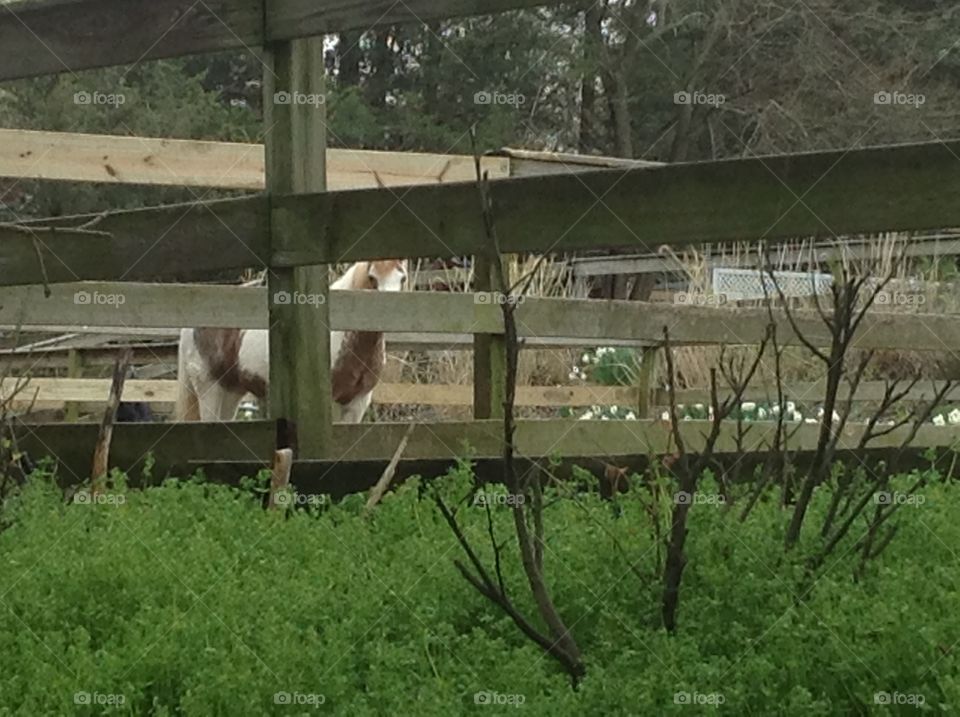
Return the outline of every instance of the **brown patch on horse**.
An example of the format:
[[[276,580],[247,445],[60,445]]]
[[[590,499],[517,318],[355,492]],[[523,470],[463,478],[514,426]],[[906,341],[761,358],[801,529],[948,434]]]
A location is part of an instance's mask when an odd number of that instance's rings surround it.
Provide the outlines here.
[[[355,290],[372,290],[377,289],[370,276],[371,262],[358,262],[351,276],[350,289]]]
[[[378,281],[398,270],[406,274],[405,260],[378,260],[370,262],[358,262],[357,267],[351,279],[351,289],[360,290],[379,290]]]
[[[183,396],[176,406],[177,414],[176,421],[201,421],[201,416],[198,396],[190,390],[187,395]]]
[[[386,361],[385,343],[383,334],[379,332],[369,332],[356,331],[345,333],[340,353],[335,362],[332,373],[332,384],[333,398],[338,404],[346,405],[356,398],[373,390],[377,383]]]
[[[394,259],[392,260],[379,260],[371,262],[368,271],[372,269],[375,274],[382,275],[387,275],[398,269],[405,272],[405,268],[406,260],[400,259]]]
[[[332,390],[334,400],[341,405],[346,405],[358,397],[372,391],[378,382],[386,361],[385,343],[383,333],[364,331],[349,331],[345,332],[340,352],[334,364],[332,374]],[[377,277],[388,276],[398,269],[405,272],[405,260],[380,260],[371,262],[358,262],[351,277],[350,288],[354,290],[375,290],[379,289]]]
[[[235,392],[251,393],[259,399],[264,399],[267,395],[267,383],[265,379],[252,373],[242,370],[239,364],[239,357],[244,331],[239,329],[197,328],[194,332],[194,340],[199,354],[203,357],[212,376],[218,383],[228,390]]]

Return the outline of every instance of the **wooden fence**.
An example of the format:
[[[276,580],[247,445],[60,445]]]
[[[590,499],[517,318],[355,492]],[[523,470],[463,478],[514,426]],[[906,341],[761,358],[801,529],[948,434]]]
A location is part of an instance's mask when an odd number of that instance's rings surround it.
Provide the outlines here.
[[[319,5],[303,0],[215,0],[185,9],[179,0],[135,0],[128,2],[42,0],[6,8],[0,19],[0,81],[237,47],[264,46],[265,137],[262,195],[0,226],[0,281],[4,324],[170,327],[197,325],[269,326],[271,339],[271,416],[297,426],[299,458],[325,460],[382,460],[390,456],[407,428],[403,424],[332,425],[330,391],[309,389],[329,386],[329,326],[471,338],[475,346],[474,421],[419,425],[409,439],[407,458],[452,458],[470,445],[478,456],[496,456],[501,451],[497,396],[502,385],[502,316],[486,296],[414,293],[393,296],[347,292],[329,294],[327,264],[368,259],[476,255],[479,266],[490,265],[492,249],[481,221],[477,188],[470,182],[437,182],[392,188],[379,170],[365,172],[377,188],[347,189],[336,182],[338,155],[326,151],[323,106],[274,103],[274,93],[323,93],[323,33],[535,6],[542,0],[409,0],[404,3],[364,0]],[[510,173],[490,186],[502,251],[543,253],[616,248],[650,252],[655,246],[940,229],[959,225],[960,141],[661,166],[619,162],[588,169],[578,160],[551,164],[550,171]],[[517,312],[521,336],[527,341],[658,342],[666,325],[678,344],[757,342],[767,321],[765,311],[530,298]],[[150,451],[186,461],[267,460],[278,442],[274,420],[236,423],[119,427],[115,435],[117,466],[132,468]],[[519,421],[516,446],[525,455],[614,456],[668,450],[669,434],[660,421],[608,422]],[[859,328],[856,346],[946,351],[960,341],[960,319],[950,316],[874,314]],[[21,444],[34,452],[92,452],[91,426],[25,426]],[[250,267],[269,269],[267,289],[185,287],[127,282],[187,281]],[[329,301],[309,308],[267,301],[277,290],[329,296]],[[918,433],[917,445],[952,445],[955,433],[930,426]],[[801,316],[798,323],[816,344],[827,341],[819,316]],[[77,301],[76,290],[123,294],[123,304]],[[130,169],[142,147],[131,147],[132,155],[117,158],[118,166],[141,181],[162,176]],[[244,188],[260,188],[260,167],[255,156],[245,170]],[[803,427],[796,439],[799,448],[815,442],[816,427]],[[702,440],[700,427],[684,426],[692,449]],[[780,319],[782,342],[798,342],[790,326]],[[103,177],[103,162],[83,162],[91,176]],[[750,439],[762,446],[767,428],[760,426]],[[59,179],[84,179],[61,165]],[[517,157],[533,170],[543,157]],[[893,445],[903,436],[895,431],[879,441]],[[724,436],[718,449],[733,450],[733,438]],[[863,427],[849,426],[846,438],[854,440]],[[40,284],[51,286],[51,298],[41,295]]]
[[[517,407],[573,408],[580,407],[622,407],[639,413],[641,405],[664,407],[668,405],[667,390],[660,388],[653,390],[644,405],[643,389],[637,386],[608,386],[581,385],[577,386],[518,386],[516,400]],[[20,379],[10,378],[0,380],[0,395],[11,396],[17,391],[13,406],[18,407],[32,406],[38,410],[57,410],[72,402],[101,407],[108,399],[111,381],[105,378],[33,378],[24,386]],[[436,407],[466,407],[472,405],[474,387],[465,384],[381,383],[374,390],[374,402],[384,405],[418,405]],[[155,405],[158,411],[168,413],[176,399],[177,381],[168,379],[128,379],[124,387],[124,400],[146,402]],[[790,383],[783,388],[785,400],[809,401],[823,395],[826,381]],[[883,381],[863,381],[858,388],[853,400],[877,402],[882,399],[887,384]],[[776,402],[776,386],[759,383],[748,388],[743,395],[743,401]],[[705,389],[677,389],[677,403],[687,405],[700,404],[709,405],[709,391]],[[904,402],[932,400],[935,390],[931,385],[917,385],[903,396]],[[945,401],[960,401],[960,385],[943,397]],[[837,395],[844,400],[849,397],[849,389],[841,388]]]

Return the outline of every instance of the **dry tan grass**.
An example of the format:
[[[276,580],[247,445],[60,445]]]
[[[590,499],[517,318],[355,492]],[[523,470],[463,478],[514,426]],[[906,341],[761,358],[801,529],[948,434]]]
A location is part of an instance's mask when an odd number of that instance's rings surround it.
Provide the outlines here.
[[[467,350],[391,352],[382,380],[386,382],[411,383],[415,384],[468,385],[473,382],[473,355]],[[565,261],[538,260],[536,256],[522,259],[512,258],[507,265],[508,280],[512,285],[529,283],[528,295],[542,297],[565,297],[585,296],[584,287],[577,288],[572,280],[569,267]],[[530,349],[521,352],[518,370],[518,384],[549,386],[567,384],[570,371],[579,359],[581,351],[577,349]],[[468,419],[471,415],[472,407],[380,406],[377,414],[383,420],[414,417],[418,419]],[[430,277],[432,287],[439,285],[454,291],[468,291],[472,283],[472,271],[462,269],[424,270],[419,263],[411,272],[410,286],[417,286],[422,278]]]
[[[923,296],[923,303],[882,305],[878,310],[901,313],[958,313],[960,301],[956,283],[943,280],[943,267],[939,262],[903,261],[902,251],[910,237],[900,233],[885,233],[867,240],[869,251],[866,257],[857,259],[845,253],[836,263],[837,267],[844,266],[850,275],[884,277],[895,267],[894,278],[884,290],[888,294]],[[941,352],[915,352],[895,350],[876,351],[865,379],[890,379],[910,377],[919,372],[930,378],[960,378],[960,355],[948,350]],[[756,245],[741,243],[700,250],[692,248],[672,255],[683,265],[691,294],[705,294],[710,291],[710,265],[720,262],[725,266],[756,267],[762,258],[758,256]],[[718,366],[721,347],[684,347],[676,349],[676,365],[680,386],[688,388],[701,388],[709,385],[710,368]],[[788,381],[815,381],[823,376],[823,366],[808,351],[799,348],[786,351],[783,363],[784,378]],[[785,245],[767,258],[775,271],[805,271],[814,245],[808,240]],[[752,357],[755,347],[728,347],[726,356]],[[757,381],[772,380],[771,361],[760,366]],[[799,308],[815,308],[812,300],[791,301]],[[764,300],[737,302],[744,306],[762,306]],[[794,250],[801,258],[791,263],[787,250]],[[853,351],[852,357],[855,362],[858,356]]]

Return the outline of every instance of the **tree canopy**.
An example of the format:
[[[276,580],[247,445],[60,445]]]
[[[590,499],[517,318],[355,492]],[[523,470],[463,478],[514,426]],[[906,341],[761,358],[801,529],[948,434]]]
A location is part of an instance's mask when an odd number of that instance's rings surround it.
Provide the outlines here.
[[[476,126],[480,151],[506,146],[642,158],[673,162],[955,137],[960,98],[960,6],[939,0],[812,0],[787,6],[772,0],[711,2],[700,0],[598,0],[469,19],[338,34],[327,39],[329,142],[331,146],[470,154],[469,128]],[[228,52],[0,84],[0,127],[259,142],[262,134],[261,58],[253,52]],[[0,207],[19,215],[47,215],[212,196],[196,190],[91,186],[43,187],[0,180]],[[75,93],[97,92],[124,95],[123,104],[79,104]]]

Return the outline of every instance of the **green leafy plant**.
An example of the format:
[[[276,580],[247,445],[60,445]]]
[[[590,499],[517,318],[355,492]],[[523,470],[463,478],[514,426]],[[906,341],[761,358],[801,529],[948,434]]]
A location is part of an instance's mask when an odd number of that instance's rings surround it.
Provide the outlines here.
[[[960,543],[960,522],[955,520],[956,486],[931,478],[923,503],[900,510],[898,537],[854,585],[843,563],[826,568],[803,601],[793,588],[805,568],[785,557],[778,537],[784,517],[776,501],[761,501],[747,522],[738,524],[722,506],[700,499],[689,513],[690,534],[680,629],[672,637],[655,627],[659,587],[635,574],[656,575],[659,539],[651,527],[651,510],[663,521],[672,502],[669,472],[664,469],[659,489],[643,487],[615,497],[616,510],[584,481],[545,488],[549,533],[545,553],[557,602],[575,629],[590,667],[578,690],[572,691],[565,675],[465,582],[450,563],[458,547],[432,501],[421,497],[420,481],[410,480],[381,502],[371,521],[362,517],[364,495],[353,496],[323,511],[264,512],[258,494],[194,480],[173,480],[142,491],[128,490],[119,476],[108,488],[112,503],[66,503],[49,473],[36,474],[6,507],[7,529],[1,533],[0,703],[9,714],[287,715],[292,714],[471,714],[492,703],[490,714],[693,714],[720,707],[720,713],[798,715],[883,713],[885,696],[921,696],[927,709],[950,711],[960,705],[960,657],[951,646],[960,632],[953,547]],[[491,561],[486,508],[465,504],[457,516],[485,562]],[[472,467],[466,461],[434,486],[452,504],[472,488]],[[505,584],[529,612],[523,572],[513,557],[501,565]],[[509,535],[513,516],[495,500],[489,510],[497,534]],[[809,510],[815,518],[827,510],[829,492],[818,492]],[[890,476],[890,491],[905,490],[914,476]],[[706,495],[719,490],[708,477],[697,488]]]

